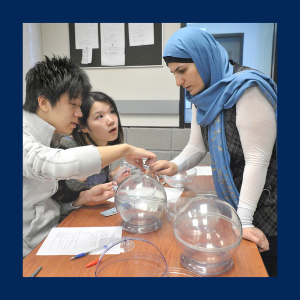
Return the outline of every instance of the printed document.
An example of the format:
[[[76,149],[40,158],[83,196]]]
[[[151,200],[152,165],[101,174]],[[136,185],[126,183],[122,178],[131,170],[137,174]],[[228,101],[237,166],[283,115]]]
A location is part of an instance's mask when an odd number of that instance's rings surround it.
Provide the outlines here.
[[[101,43],[101,66],[108,66],[125,65],[125,30],[124,23],[100,23]]]
[[[75,39],[76,49],[97,48],[99,48],[98,29],[98,23],[75,23]]]
[[[129,31],[129,40],[130,46],[137,46],[150,45],[154,44],[154,24],[152,23],[128,23]]]
[[[113,226],[111,227],[57,227],[52,229],[37,253],[37,255],[76,255],[85,252],[87,252],[107,244],[115,240],[122,237],[122,226]],[[107,254],[120,254],[120,243],[107,252]],[[91,253],[92,255],[99,254],[104,250]]]

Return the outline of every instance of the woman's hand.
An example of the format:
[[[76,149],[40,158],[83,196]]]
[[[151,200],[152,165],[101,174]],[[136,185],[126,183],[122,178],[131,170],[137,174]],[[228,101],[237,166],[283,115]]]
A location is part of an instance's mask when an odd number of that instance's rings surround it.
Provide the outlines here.
[[[156,160],[156,155],[153,153],[142,148],[140,148],[129,145],[130,146],[128,151],[127,152],[124,156],[125,160],[129,163],[137,167],[143,172],[144,172],[143,163],[143,158],[147,158],[147,161],[144,163],[148,165],[155,162]]]
[[[269,243],[266,237],[263,232],[259,229],[255,227],[251,227],[247,228],[244,228],[243,230],[243,234],[242,238],[249,240],[257,244],[259,248],[260,253],[261,252],[269,250]]]
[[[100,203],[105,201],[109,199],[110,198],[115,196],[115,193],[112,186],[116,185],[116,182],[108,182],[110,183],[100,184],[95,186],[90,189],[91,190],[82,191],[77,199],[73,202],[73,206],[81,206],[87,203],[94,202]]]
[[[160,160],[158,161],[153,163],[149,165],[150,167],[148,174],[163,175],[172,176],[176,174],[177,174],[178,170],[177,166],[175,163],[164,160]]]

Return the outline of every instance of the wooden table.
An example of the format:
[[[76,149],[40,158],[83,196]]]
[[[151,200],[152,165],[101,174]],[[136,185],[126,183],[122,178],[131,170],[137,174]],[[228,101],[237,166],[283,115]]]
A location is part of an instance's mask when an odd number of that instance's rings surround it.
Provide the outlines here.
[[[88,255],[79,259],[74,260],[70,260],[71,255],[37,256],[36,254],[43,242],[43,240],[23,261],[23,277],[29,277],[38,267],[42,266],[41,270],[36,277],[95,277],[96,265],[89,268],[85,267],[88,263],[99,258],[99,255]],[[243,239],[237,251],[233,257],[234,266],[226,273],[219,277],[269,277],[258,250],[256,244]],[[105,202],[104,204],[96,206],[85,206],[72,212],[63,222],[59,224],[59,227],[85,227],[108,226],[121,226],[121,218],[119,214],[108,217],[104,217],[99,213],[115,206],[113,202]],[[148,240],[158,248],[165,257],[168,267],[184,268],[180,262],[180,251],[175,241],[172,228],[168,222],[165,214],[162,218],[162,226],[158,231],[140,235],[138,237]],[[198,193],[210,191],[215,191],[212,179],[212,176],[197,176],[193,182],[186,187],[182,195],[186,197],[194,196]],[[123,230],[123,236],[130,236],[134,235]],[[140,249],[133,249],[132,251],[140,251]],[[107,257],[112,257],[112,255],[107,255]]]

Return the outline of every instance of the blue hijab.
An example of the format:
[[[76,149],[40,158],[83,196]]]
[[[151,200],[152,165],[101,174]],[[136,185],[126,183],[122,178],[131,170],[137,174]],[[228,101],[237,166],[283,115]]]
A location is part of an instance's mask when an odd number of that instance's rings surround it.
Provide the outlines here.
[[[168,41],[164,50],[163,56],[192,59],[203,81],[205,88],[202,92],[193,96],[186,90],[186,99],[196,105],[197,109],[197,124],[204,126],[208,126],[208,137],[214,183],[218,196],[229,203],[237,210],[239,199],[239,193],[234,183],[230,167],[230,156],[228,152],[226,141],[224,125],[224,109],[229,109],[237,102],[247,88],[254,86],[258,86],[263,94],[273,107],[277,119],[277,87],[273,80],[259,71],[251,70],[247,70],[233,74],[233,66],[229,63],[227,51],[208,33],[200,29],[192,27],[185,27],[174,33]]]

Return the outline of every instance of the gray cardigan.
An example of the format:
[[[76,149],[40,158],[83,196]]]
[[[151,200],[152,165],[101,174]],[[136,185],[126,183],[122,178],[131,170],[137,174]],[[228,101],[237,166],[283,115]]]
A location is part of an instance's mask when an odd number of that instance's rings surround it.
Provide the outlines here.
[[[101,157],[95,146],[87,146],[63,150],[50,147],[55,128],[43,120],[35,114],[23,111],[23,257],[27,256],[48,234],[52,228],[58,224],[61,210],[66,211],[73,208],[69,203],[62,207],[50,197],[57,191],[58,185],[58,180],[71,178],[78,179],[87,177],[101,172]]]

